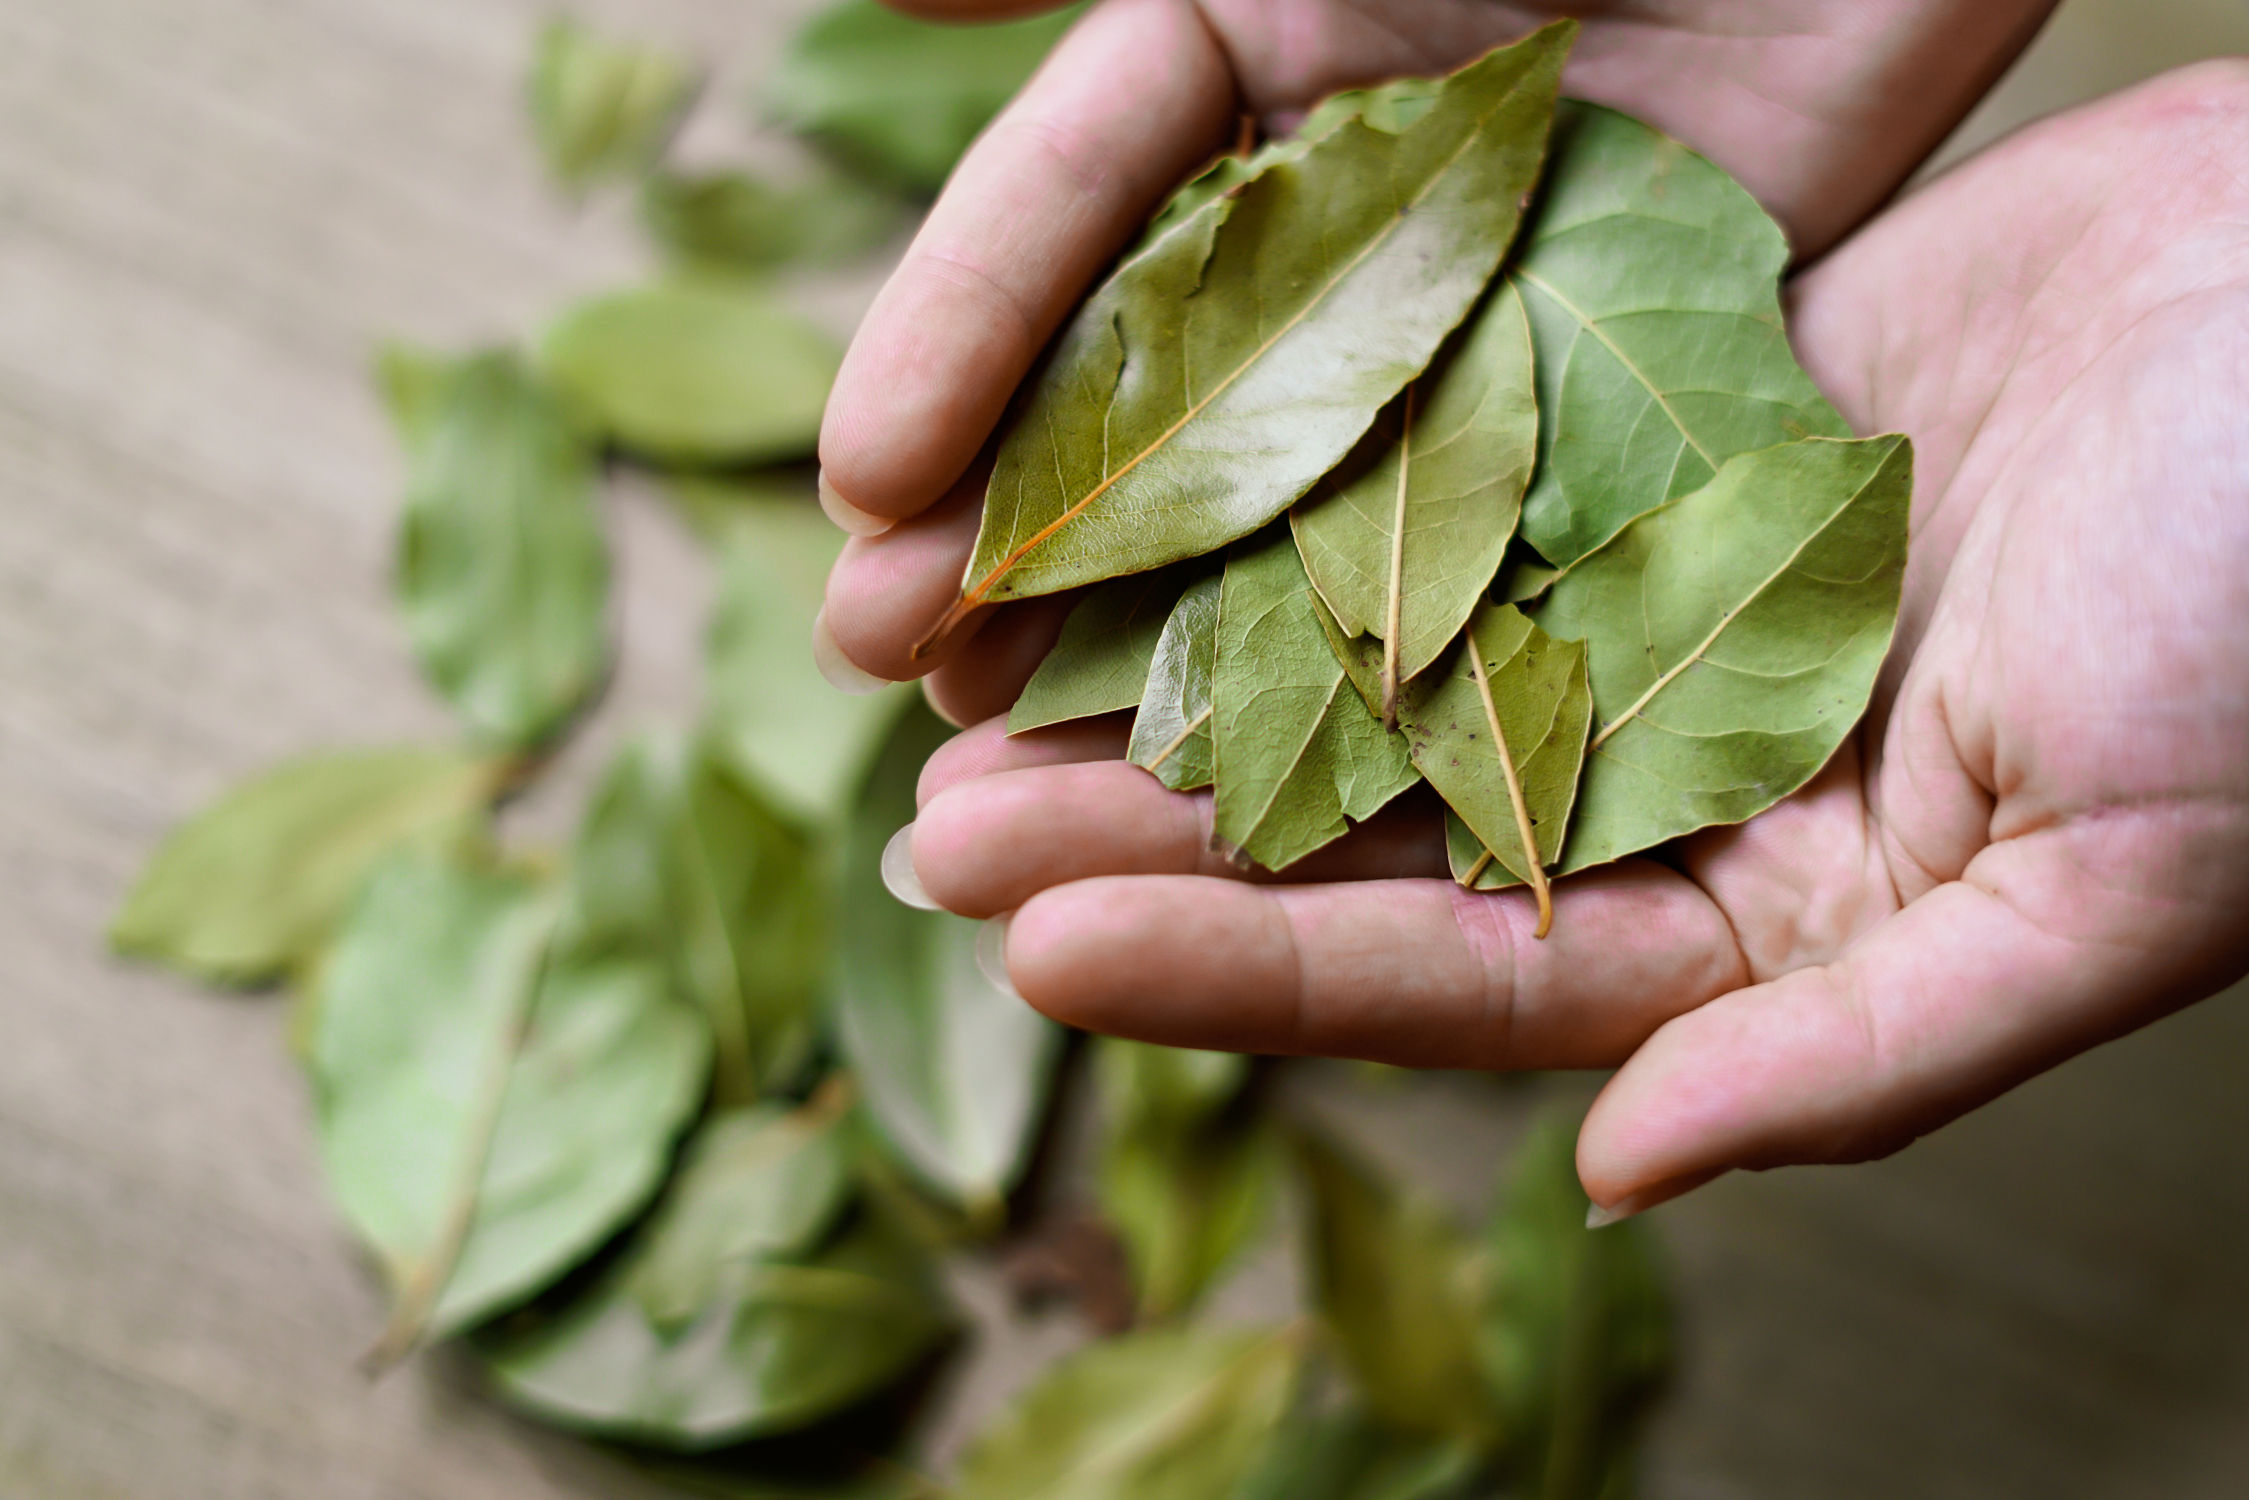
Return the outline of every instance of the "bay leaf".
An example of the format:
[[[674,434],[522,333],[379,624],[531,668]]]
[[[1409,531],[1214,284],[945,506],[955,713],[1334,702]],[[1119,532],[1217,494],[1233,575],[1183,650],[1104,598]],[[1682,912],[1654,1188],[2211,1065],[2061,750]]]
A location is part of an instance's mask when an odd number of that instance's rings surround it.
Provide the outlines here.
[[[914,193],[935,194],[964,150],[1029,78],[1054,44],[1083,11],[1081,4],[1023,19],[972,25],[919,21],[870,0],[842,0],[815,15],[792,37],[764,88],[765,103],[778,122],[810,137],[857,171]]]
[[[510,748],[532,747],[552,736],[600,684],[609,656],[607,625],[608,554],[595,501],[595,459],[554,401],[511,351],[474,354],[439,372],[424,364],[411,376],[401,356],[389,385],[411,408],[398,410],[401,432],[409,438],[409,474],[395,582],[407,632],[425,674],[479,740]]]
[[[1647,1226],[1632,1221],[1589,1232],[1585,1225],[1588,1204],[1575,1171],[1575,1118],[1549,1117],[1537,1124],[1510,1163],[1511,1182],[1483,1234],[1495,1273],[1478,1327],[1479,1362],[1506,1416],[1510,1468],[1521,1477],[1522,1492],[1546,1500],[1595,1500],[1628,1492],[1637,1427],[1671,1363],[1670,1312]]]
[[[915,690],[899,685],[867,696],[840,693],[819,674],[811,644],[828,572],[846,539],[805,496],[744,480],[682,477],[671,485],[683,506],[700,518],[719,553],[717,596],[705,642],[705,714],[711,738],[732,766],[790,817],[809,827],[839,827],[884,737]]]
[[[1482,1288],[1480,1265],[1467,1239],[1435,1204],[1387,1184],[1332,1142],[1306,1133],[1296,1143],[1308,1191],[1307,1260],[1315,1305],[1370,1414],[1400,1433],[1483,1444],[1496,1436],[1495,1420],[1478,1365],[1475,1332]]]
[[[1291,510],[1291,524],[1306,572],[1348,636],[1370,635],[1385,643],[1382,704],[1386,720],[1395,723],[1398,685],[1424,671],[1458,635],[1490,584],[1514,530],[1536,452],[1537,413],[1534,403],[1529,335],[1520,297],[1509,284],[1500,284],[1421,376],[1380,415],[1351,457]]]
[[[1521,203],[1539,172],[1560,67],[1576,26],[1563,21],[1446,78],[1421,118],[1393,133],[1352,118],[1201,207],[1128,261],[1082,306],[1019,396],[1003,438],[960,605],[1047,593],[1205,553],[1265,525],[1332,468],[1472,307],[1517,228]]]
[[[1004,1195],[1021,1171],[1044,1109],[1063,1035],[1059,1028],[987,977],[976,955],[981,924],[944,912],[913,909],[892,898],[881,879],[881,853],[893,834],[914,816],[917,777],[927,756],[953,732],[919,701],[909,704],[867,779],[846,838],[836,949],[835,1017],[838,1036],[883,1139],[920,1178],[985,1222],[997,1220]]]
[[[693,1012],[670,997],[661,969],[643,962],[568,959],[550,952],[555,901],[527,878],[396,856],[375,871],[326,962],[310,1045],[320,1149],[332,1190],[347,1218],[377,1254],[397,1300],[377,1358],[396,1358],[420,1339],[457,1331],[530,1296],[589,1253],[649,1199],[668,1170],[671,1144],[700,1101],[709,1059],[708,1033]]]
[[[1703,486],[1730,457],[1806,436],[1850,437],[1849,429],[1796,364],[1783,323],[1777,286],[1790,254],[1780,229],[1737,182],[1688,148],[1625,115],[1572,100],[1557,112],[1548,176],[1507,273],[1523,294],[1534,341],[1541,428],[1539,470],[1523,505],[1522,534],[1551,565],[1568,566],[1654,506]]]
[[[676,265],[688,270],[739,274],[769,272],[795,267],[825,268],[867,254],[894,238],[904,226],[904,208],[898,196],[841,173],[824,174],[783,186],[742,170],[696,173],[654,171],[643,180],[639,203],[642,225]]]
[[[1261,1231],[1275,1199],[1280,1160],[1277,1140],[1254,1114],[1242,1107],[1250,1060],[1237,1054],[1179,1049],[1098,1037],[1092,1050],[1102,1118],[1097,1177],[1101,1210],[1125,1243],[1141,1318],[1160,1321],[1189,1311],[1207,1287]]]
[[[1557,580],[1532,617],[1550,635],[1586,640],[1596,722],[1562,868],[1565,872],[1604,863],[1707,825],[1744,821],[1799,788],[1816,773],[1861,718],[1889,644],[1898,612],[1912,485],[1912,445],[1897,435],[1847,442],[1813,438],[1736,457],[1706,486],[1636,521]]]
[[[1286,1409],[1301,1356],[1301,1341],[1290,1332],[1184,1327],[1142,1331],[1087,1346],[1055,1363],[966,1451],[953,1494],[957,1500],[1227,1500]]]
[[[1344,833],[1351,822],[1364,820],[1418,779],[1403,739],[1385,732],[1351,686],[1322,629],[1316,599],[1287,530],[1278,528],[1234,547],[1228,555],[1217,625],[1213,684],[1214,837],[1242,851],[1270,870],[1280,870]]]
[[[109,931],[118,952],[154,960],[213,982],[240,984],[263,983],[307,966],[324,944],[377,861],[402,846],[435,852],[472,845],[483,836],[485,809],[507,773],[505,761],[458,751],[406,746],[324,752],[295,759],[242,783],[175,829],[150,860]]]
[[[1126,758],[1151,771],[1171,790],[1192,790],[1212,783],[1211,695],[1222,573],[1199,576],[1182,594],[1165,621],[1154,647]]]
[[[589,426],[620,447],[662,463],[688,466],[755,465],[809,457],[815,449],[825,399],[840,362],[840,351],[830,335],[801,318],[753,281],[723,276],[678,274],[650,284],[581,301],[563,312],[548,328],[537,350],[542,372]]]
[[[696,70],[687,60],[662,49],[603,38],[568,16],[550,18],[540,30],[527,87],[533,135],[552,177],[574,193],[600,181],[630,175],[651,165],[664,149],[692,103],[699,86]]]
[[[1008,715],[1009,733],[1017,733],[1055,723],[1139,706],[1158,642],[1185,589],[1201,575],[1215,575],[1215,568],[1189,563],[1158,571],[1127,576],[1095,586],[1073,607],[1053,648],[1043,660]]]
[[[1270,1438],[1263,1455],[1230,1500],[1457,1500],[1483,1492],[1473,1486],[1482,1467],[1474,1446],[1456,1440],[1418,1436],[1390,1430],[1356,1407],[1334,1408],[1302,1400]]]

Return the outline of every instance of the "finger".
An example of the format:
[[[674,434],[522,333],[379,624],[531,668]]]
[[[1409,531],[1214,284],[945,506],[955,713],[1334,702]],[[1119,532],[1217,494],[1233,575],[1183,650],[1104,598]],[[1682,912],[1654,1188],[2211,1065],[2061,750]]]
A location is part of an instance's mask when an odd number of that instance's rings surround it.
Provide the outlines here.
[[[1001,606],[980,630],[924,680],[925,689],[940,712],[960,725],[979,724],[1011,709],[1043,659],[1049,654],[1080,594],[1074,591]]]
[[[917,791],[918,805],[925,806],[941,792],[961,783],[1005,771],[1086,761],[1117,761],[1124,755],[1130,732],[1130,714],[1115,714],[1062,723],[1016,735],[1008,734],[1004,719],[994,718],[970,728],[943,744],[924,765]]]
[[[1536,907],[1526,893],[1470,894],[1449,881],[1399,880],[1293,887],[1174,876],[1094,879],[1054,888],[1029,900],[1010,922],[1005,954],[1014,983],[1029,1003],[1058,1020],[1097,1031],[1182,1047],[1365,1058],[1418,1067],[1497,1069],[1603,1067],[1620,1061],[1656,1027],[1740,983],[1742,964],[1722,915],[1684,876],[1641,861],[1557,885],[1553,934],[1535,941]]]
[[[837,499],[875,517],[905,518],[927,509],[968,468],[1035,356],[1085,289],[1172,187],[1218,147],[1234,115],[1234,89],[1224,57],[1190,0],[1105,0],[1068,34],[1029,85],[968,153],[856,335],[828,400],[820,447],[824,475]]]
[[[827,582],[821,620],[829,642],[857,669],[885,681],[904,681],[929,674],[963,648],[992,613],[990,608],[977,609],[917,659],[910,650],[957,599],[980,519],[982,492],[981,473],[973,473],[931,510],[876,536],[855,536],[844,544]]]

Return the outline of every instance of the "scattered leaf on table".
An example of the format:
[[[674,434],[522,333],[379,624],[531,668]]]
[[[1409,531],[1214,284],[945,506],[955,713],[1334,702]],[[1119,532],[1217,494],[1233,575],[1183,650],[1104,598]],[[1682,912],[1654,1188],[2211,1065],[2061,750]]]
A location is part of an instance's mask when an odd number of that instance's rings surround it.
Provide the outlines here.
[[[683,58],[657,48],[608,40],[566,16],[548,20],[539,33],[528,88],[533,133],[552,177],[566,188],[577,192],[596,182],[629,175],[652,164],[668,143],[699,89],[697,71]]]
[[[549,953],[554,902],[528,879],[397,857],[376,870],[325,965],[311,1048],[321,1150],[332,1190],[348,1218],[378,1254],[398,1300],[382,1353],[399,1355],[419,1337],[449,1334],[530,1296],[592,1250],[651,1196],[668,1168],[671,1143],[699,1102],[710,1057],[706,1031],[693,1012],[671,998],[660,969],[645,963],[568,960]]]
[[[1911,443],[1895,435],[1850,442],[1814,439],[1736,457],[1704,488],[1642,518],[1558,579],[1533,617],[1550,635],[1586,639],[1596,719],[1562,869],[1595,866],[1702,827],[1745,820],[1800,787],[1820,769],[1863,714],[1895,626],[1906,547],[1912,464]]]
[[[165,963],[211,981],[256,984],[304,967],[322,946],[377,861],[401,845],[436,851],[472,843],[483,835],[483,812],[507,769],[501,760],[421,746],[323,752],[294,760],[237,787],[175,829],[151,859],[109,932],[118,951]]]
[[[1575,1121],[1551,1118],[1541,1123],[1514,1156],[1510,1186],[1484,1234],[1495,1271],[1480,1324],[1479,1353],[1487,1379],[1507,1417],[1508,1451],[1525,1493],[1541,1500],[1594,1500],[1627,1493],[1636,1426],[1671,1363],[1670,1319],[1662,1282],[1643,1224],[1629,1222],[1590,1232],[1584,1227],[1588,1203],[1575,1174]]]
[[[1780,230],[1744,189],[1707,160],[1634,119],[1594,106],[1569,101],[1558,112],[1546,185],[1526,227],[1507,278],[1521,288],[1535,343],[1540,421],[1539,470],[1523,506],[1522,533],[1548,562],[1563,567],[1591,551],[1641,513],[1699,487],[1736,454],[1808,436],[1849,437],[1849,430],[1795,362],[1783,324],[1777,285],[1789,253]]]
[[[1364,820],[1418,779],[1403,738],[1387,733],[1359,697],[1331,647],[1295,546],[1284,527],[1235,546],[1228,554],[1217,627],[1213,687],[1214,837],[1244,852],[1268,869],[1279,870],[1341,835],[1352,821]]]
[[[1138,1332],[1088,1346],[1051,1366],[965,1453],[953,1495],[959,1500],[1228,1500],[1286,1410],[1302,1353],[1295,1331],[1178,1328]]]
[[[1296,153],[1275,155],[1258,176],[1199,208],[1120,267],[1084,304],[1018,396],[997,460],[961,605],[1050,592],[1206,553],[1269,522],[1338,462],[1473,306],[1507,245],[1543,158],[1557,75],[1576,26],[1564,21],[1446,78],[1425,112],[1393,133],[1353,117]]]
[[[1520,297],[1503,283],[1439,356],[1380,416],[1352,455],[1291,510],[1292,526],[1306,572],[1348,636],[1370,635],[1386,644],[1382,700],[1393,723],[1397,687],[1426,669],[1458,635],[1493,578],[1515,526],[1537,446],[1530,345]]]
[[[756,283],[739,278],[683,274],[630,290],[598,296],[569,308],[549,327],[538,348],[541,368],[556,389],[591,426],[619,446],[659,462],[686,465],[753,465],[808,457],[816,445],[824,404],[841,358],[833,338],[789,310]]]
[[[1011,733],[1139,706],[1159,639],[1183,592],[1201,575],[1216,573],[1213,567],[1182,564],[1177,567],[1115,579],[1092,588],[1072,609],[1058,638],[1009,712],[1008,727]]]
[[[933,195],[972,140],[1016,93],[1083,8],[1075,5],[1037,17],[979,25],[941,24],[913,19],[870,0],[843,0],[814,16],[790,42],[764,88],[765,101],[781,123],[815,139],[857,170],[909,191]]]
[[[846,539],[807,498],[759,490],[745,482],[681,478],[672,487],[710,529],[721,556],[718,595],[706,643],[706,710],[712,736],[731,763],[791,816],[809,825],[839,825],[911,687],[896,687],[870,695],[845,694],[820,677],[812,651],[813,628],[829,570]]]
[[[847,834],[838,929],[836,1012],[840,1040],[883,1137],[917,1174],[988,1223],[1024,1163],[1043,1110],[1062,1036],[1060,1029],[986,976],[975,953],[981,924],[947,913],[908,908],[889,894],[880,875],[881,852],[894,832],[913,817],[918,773],[929,754],[953,732],[919,702],[910,705],[875,763]]]
[[[1238,1107],[1251,1060],[1238,1054],[1179,1049],[1099,1037],[1093,1059],[1103,1116],[1098,1179],[1102,1211],[1125,1243],[1142,1317],[1157,1320],[1184,1313],[1263,1227],[1274,1199],[1280,1162],[1277,1140],[1256,1116]]]
[[[1390,1430],[1357,1409],[1329,1410],[1301,1401],[1268,1441],[1264,1452],[1230,1500],[1453,1500],[1481,1492],[1468,1489],[1481,1466],[1474,1446],[1457,1440],[1413,1435]]]
[[[1222,588],[1222,573],[1212,572],[1197,579],[1182,594],[1165,621],[1153,651],[1127,751],[1128,760],[1151,771],[1171,790],[1190,790],[1211,784],[1211,687],[1215,664],[1217,621]]]
[[[426,674],[480,740],[513,748],[533,746],[551,736],[597,687],[607,666],[608,553],[595,502],[594,457],[550,396],[509,351],[468,356],[435,378],[426,365],[403,379],[407,356],[394,356],[390,389],[403,399],[399,425],[412,441],[396,585],[409,636]]]
[[[1479,1263],[1466,1239],[1435,1204],[1383,1182],[1332,1143],[1307,1134],[1298,1138],[1298,1154],[1311,1192],[1307,1222],[1309,1273],[1316,1306],[1370,1413],[1398,1432],[1479,1443],[1496,1436],[1495,1421],[1477,1364],[1475,1333],[1481,1287]]]
[[[826,174],[783,187],[743,171],[718,171],[705,173],[655,172],[642,182],[640,208],[643,225],[674,262],[686,268],[735,273],[767,272],[794,266],[820,268],[867,254],[898,234],[904,222],[903,206],[897,196],[842,174]]]
[[[561,945],[572,954],[619,955],[655,963],[705,1013],[716,1048],[716,1095],[721,1103],[740,1104],[789,1079],[811,1052],[815,1002],[824,978],[833,912],[817,853],[804,833],[777,816],[758,795],[700,745],[668,736],[646,736],[623,747],[592,794],[574,848],[561,930]]]

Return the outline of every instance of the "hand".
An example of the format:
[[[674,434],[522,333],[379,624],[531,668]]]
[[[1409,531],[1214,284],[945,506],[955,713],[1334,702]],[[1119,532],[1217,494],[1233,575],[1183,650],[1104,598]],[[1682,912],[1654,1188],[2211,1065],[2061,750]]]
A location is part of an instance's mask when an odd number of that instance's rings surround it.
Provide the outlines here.
[[[855,339],[829,401],[821,446],[824,497],[840,523],[864,533],[912,517],[878,544],[853,543],[831,579],[822,657],[892,680],[922,675],[958,652],[975,630],[961,628],[928,659],[907,653],[953,600],[974,537],[983,476],[971,466],[1036,353],[1157,203],[1200,164],[1233,141],[1241,110],[1284,129],[1309,105],[1340,87],[1447,70],[1562,13],[1586,20],[1564,88],[1640,116],[1712,155],[1781,218],[1801,255],[1817,255],[1889,196],[2034,34],[2054,0],[1556,0],[1101,0],[964,160]],[[1037,659],[1060,624],[1057,606],[1045,604],[984,627],[1005,657]],[[903,8],[950,19],[1044,8],[1017,0],[902,0]],[[970,673],[940,669],[932,695],[959,717],[985,704]]]
[[[2249,966],[2249,300],[2249,64],[2213,62],[2033,128],[1905,200],[1795,284],[1793,330],[1806,365],[1859,431],[1906,430],[1918,444],[1917,493],[1900,631],[1866,723],[1811,786],[1751,823],[1557,885],[1554,937],[1535,943],[1527,895],[1473,895],[1436,878],[1274,887],[1228,879],[1204,851],[1210,808],[1104,755],[1102,724],[1008,742],[989,725],[950,744],[926,773],[914,862],[935,897],[970,915],[1015,909],[1007,953],[1019,989],[1040,1009],[1082,1026],[1175,1044],[1363,1056],[1432,1067],[1621,1067],[1592,1110],[1578,1148],[1581,1174],[1596,1203],[1632,1212],[1731,1169],[1879,1157],[2068,1057],[2214,992]],[[1328,858],[1328,874],[1440,868],[1435,839],[1409,808],[1356,834]]]

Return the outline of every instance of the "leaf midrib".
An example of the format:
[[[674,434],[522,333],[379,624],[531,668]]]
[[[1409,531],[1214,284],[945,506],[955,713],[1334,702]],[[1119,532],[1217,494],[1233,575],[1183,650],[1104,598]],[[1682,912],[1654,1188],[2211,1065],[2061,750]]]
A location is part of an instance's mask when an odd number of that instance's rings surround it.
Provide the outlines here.
[[[1512,274],[1518,279],[1535,287],[1559,305],[1605,348],[1649,394],[1685,441],[1715,474],[1720,464],[1698,439],[1671,403],[1669,397],[1608,334],[1599,323],[1551,283],[1526,267],[1517,266]]]

